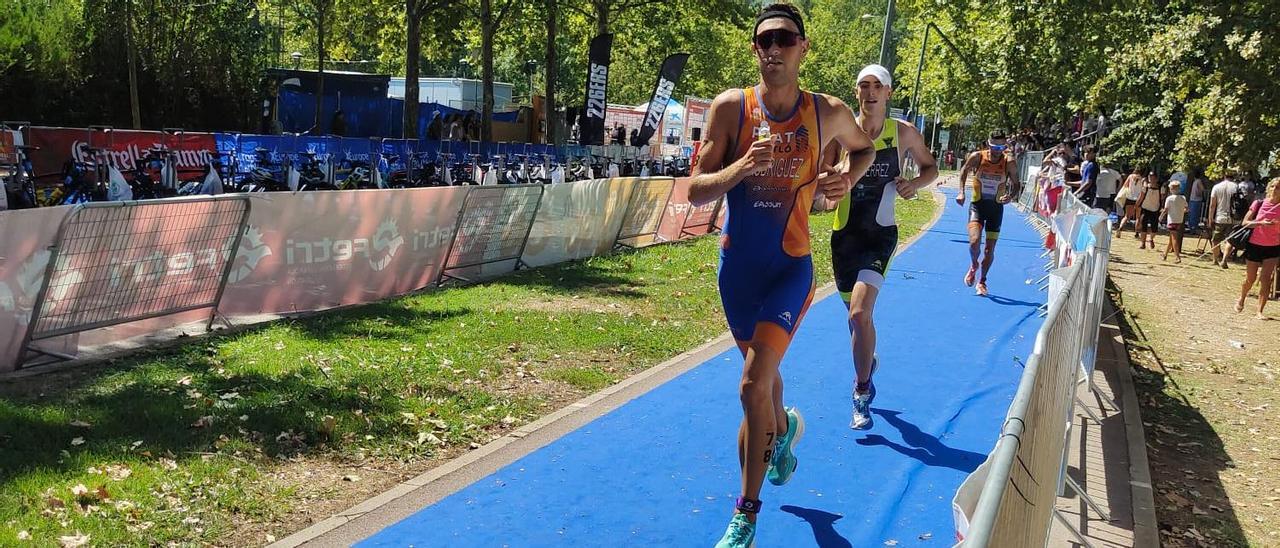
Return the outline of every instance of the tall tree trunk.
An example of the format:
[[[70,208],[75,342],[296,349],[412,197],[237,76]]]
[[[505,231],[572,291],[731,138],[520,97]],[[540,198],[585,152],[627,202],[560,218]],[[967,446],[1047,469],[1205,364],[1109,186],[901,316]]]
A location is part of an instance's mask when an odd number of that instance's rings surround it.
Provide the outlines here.
[[[324,63],[326,55],[324,43],[325,35],[325,22],[327,9],[323,6],[318,9],[317,34],[318,68],[318,80],[316,96],[317,101],[315,114],[314,129],[319,132],[323,120],[324,104],[324,90],[325,84],[324,67]]]
[[[597,15],[596,19],[597,27],[597,34],[604,34],[608,33],[609,23],[609,0],[593,0],[592,3],[596,10]]]
[[[136,44],[133,30],[132,0],[126,0],[126,32],[128,63],[128,76],[130,92],[131,120],[133,129],[141,129],[140,108],[138,94],[138,85],[136,67]]]
[[[547,39],[546,43],[545,76],[544,116],[546,121],[546,142],[551,145],[556,143],[556,129],[558,120],[556,106],[556,86],[557,64],[556,39],[557,9],[556,0],[545,0]]]
[[[420,34],[422,12],[422,7],[417,0],[406,0],[406,12],[407,32],[405,86],[403,115],[402,138],[417,138],[417,125],[419,106],[419,82]]]
[[[481,0],[482,54],[483,106],[481,124],[481,142],[490,142],[492,135],[492,119],[494,108],[493,79],[493,43],[496,24],[492,8],[492,0]]]

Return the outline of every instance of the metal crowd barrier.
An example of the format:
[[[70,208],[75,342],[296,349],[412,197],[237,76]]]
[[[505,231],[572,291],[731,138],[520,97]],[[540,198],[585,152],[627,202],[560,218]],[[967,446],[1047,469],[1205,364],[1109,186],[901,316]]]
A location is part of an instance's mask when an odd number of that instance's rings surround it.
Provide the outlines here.
[[[451,244],[437,285],[441,285],[448,279],[469,281],[461,275],[448,273],[461,269],[514,260],[514,271],[524,266],[521,258],[540,205],[544,189],[542,184],[529,185],[508,185],[470,188],[465,198]]]
[[[1092,379],[1111,243],[1109,219],[1102,211],[1089,208],[1069,193],[1065,193],[1053,218],[1044,218],[1037,212],[1027,217],[1043,224],[1055,232],[1057,248],[1041,256],[1048,258],[1044,289],[1049,291],[1045,322],[1037,334],[1036,341],[994,450],[989,455],[985,478],[961,545],[968,547],[1045,546],[1053,519],[1058,519],[1086,548],[1092,545],[1054,506],[1056,499],[1068,487],[1099,515],[1110,520],[1103,508],[1066,473],[1068,445],[1079,384],[1086,383],[1095,394],[1101,396]],[[1080,408],[1096,422],[1101,420],[1082,404]],[[1104,396],[1103,401],[1113,409],[1119,408]],[[1033,189],[1031,200],[1036,200],[1041,189]]]
[[[101,202],[76,205],[61,222],[22,343],[19,365],[32,353],[70,360],[74,357],[33,345],[37,342],[100,328],[201,309],[211,309],[207,327],[211,328],[230,271],[233,250],[237,250],[251,210],[248,196],[229,196],[186,198],[139,202]]]
[[[645,237],[655,235],[658,231],[674,188],[674,180],[664,179],[650,179],[648,180],[637,180],[632,183],[628,195],[627,205],[624,214],[623,221],[615,238],[615,248],[632,248],[639,247]]]

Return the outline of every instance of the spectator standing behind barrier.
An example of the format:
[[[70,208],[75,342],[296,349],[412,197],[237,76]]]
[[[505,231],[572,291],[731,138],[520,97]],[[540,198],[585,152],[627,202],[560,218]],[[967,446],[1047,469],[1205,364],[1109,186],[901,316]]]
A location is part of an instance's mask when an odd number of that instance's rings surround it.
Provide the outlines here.
[[[449,115],[448,132],[448,139],[451,141],[461,141],[465,139],[465,133],[462,121],[461,116],[457,114]]]
[[[1140,218],[1139,222],[1140,234],[1140,249],[1146,249],[1149,244],[1154,251],[1155,247],[1154,237],[1158,230],[1162,198],[1161,194],[1162,190],[1155,171],[1150,171],[1147,176],[1145,185],[1138,200]]]
[[[1100,209],[1109,214],[1113,208],[1114,198],[1117,192],[1117,187],[1122,175],[1109,167],[1099,164],[1099,170],[1096,182],[1096,194],[1094,203],[1094,207]]]
[[[427,129],[427,138],[430,140],[441,140],[443,129],[443,122],[439,111],[433,111],[430,122]]]
[[[1169,195],[1165,199],[1163,208],[1160,214],[1161,218],[1166,220],[1168,231],[1169,242],[1162,256],[1162,260],[1167,260],[1170,250],[1175,253],[1175,263],[1181,263],[1181,250],[1185,218],[1188,206],[1186,198],[1181,194],[1181,184],[1176,180],[1169,183]]]
[[[466,120],[466,140],[471,141],[479,141],[481,132],[480,121],[480,116],[473,111],[468,113]]]
[[[1232,246],[1225,239],[1233,228],[1235,220],[1232,215],[1231,208],[1231,200],[1237,189],[1237,184],[1229,174],[1220,182],[1212,188],[1210,195],[1208,230],[1210,230],[1214,264],[1221,264],[1222,269],[1227,269]]]
[[[1248,294],[1258,277],[1261,269],[1258,299],[1259,303],[1256,318],[1265,320],[1264,309],[1273,289],[1273,281],[1280,255],[1280,176],[1270,181],[1263,196],[1253,202],[1242,222],[1242,226],[1253,229],[1245,248],[1246,272],[1240,295],[1235,307],[1236,312],[1242,312]]]
[[[1125,196],[1123,215],[1115,230],[1115,236],[1119,237],[1124,227],[1130,219],[1134,222],[1135,238],[1139,237],[1140,231],[1138,200],[1145,182],[1141,167],[1135,166],[1125,180],[1122,190]]]
[[[1194,171],[1194,175],[1190,190],[1189,201],[1189,215],[1187,221],[1187,230],[1193,233],[1198,231],[1204,214],[1204,206],[1206,194],[1206,183],[1203,172],[1198,169]]]
[[[1082,202],[1091,207],[1095,207],[1096,185],[1099,172],[1099,167],[1096,161],[1096,153],[1092,145],[1085,147],[1084,154],[1084,160],[1080,167],[1080,171],[1081,179],[1077,190],[1076,195]]]

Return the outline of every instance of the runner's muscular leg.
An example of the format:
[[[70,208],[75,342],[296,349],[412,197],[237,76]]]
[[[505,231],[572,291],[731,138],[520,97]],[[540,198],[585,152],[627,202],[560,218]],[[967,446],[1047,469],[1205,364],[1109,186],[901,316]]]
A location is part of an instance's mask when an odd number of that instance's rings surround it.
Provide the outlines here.
[[[781,383],[779,366],[790,335],[778,325],[771,322],[757,322],[754,337],[748,345],[740,387],[740,398],[744,413],[739,435],[739,454],[742,467],[742,497],[750,499],[758,499],[764,477],[771,459],[774,441],[786,424],[785,413],[775,402],[781,395]],[[747,514],[748,518],[754,521],[755,515]]]
[[[994,259],[994,250],[998,239],[992,237],[988,237],[981,266],[981,280],[985,281]]]
[[[870,380],[876,346],[876,334],[873,318],[874,308],[879,290],[868,283],[857,282],[852,290],[849,301],[846,305],[849,312],[848,321],[852,337],[852,350],[856,372],[856,380],[860,383]]]

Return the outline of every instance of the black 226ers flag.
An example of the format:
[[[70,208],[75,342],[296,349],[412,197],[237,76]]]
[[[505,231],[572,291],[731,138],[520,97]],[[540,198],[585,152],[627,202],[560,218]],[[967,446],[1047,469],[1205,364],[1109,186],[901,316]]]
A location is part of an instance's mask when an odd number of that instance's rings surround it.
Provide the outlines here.
[[[680,78],[689,56],[687,53],[677,53],[667,57],[662,64],[653,95],[649,103],[648,109],[641,129],[632,142],[632,146],[643,146],[657,132],[667,105]]]
[[[604,145],[605,119],[607,108],[607,87],[609,67],[611,59],[612,34],[600,34],[591,41],[589,49],[589,66],[584,113],[580,124],[581,132],[581,145]]]

